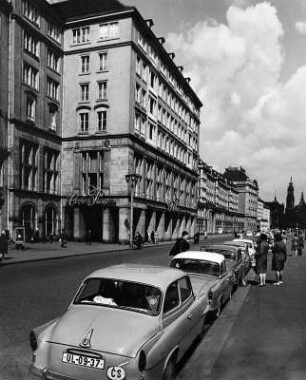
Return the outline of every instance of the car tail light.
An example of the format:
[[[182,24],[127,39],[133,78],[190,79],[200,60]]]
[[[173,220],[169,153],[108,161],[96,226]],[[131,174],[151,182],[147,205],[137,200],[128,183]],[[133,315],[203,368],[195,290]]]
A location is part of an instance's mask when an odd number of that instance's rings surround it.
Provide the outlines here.
[[[146,355],[144,351],[141,351],[139,356],[139,360],[138,367],[140,372],[144,371],[146,366]]]
[[[211,302],[213,297],[213,293],[211,290],[208,292],[208,296],[209,302]]]
[[[37,348],[38,347],[37,338],[36,334],[32,331],[30,333],[30,344],[33,351],[35,351]]]

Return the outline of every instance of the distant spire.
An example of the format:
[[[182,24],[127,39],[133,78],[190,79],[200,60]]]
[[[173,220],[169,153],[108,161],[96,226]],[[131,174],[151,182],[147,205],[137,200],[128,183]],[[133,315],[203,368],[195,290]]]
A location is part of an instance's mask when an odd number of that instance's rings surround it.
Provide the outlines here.
[[[300,203],[298,204],[303,205],[305,204],[305,201],[303,192],[303,190],[301,194]]]

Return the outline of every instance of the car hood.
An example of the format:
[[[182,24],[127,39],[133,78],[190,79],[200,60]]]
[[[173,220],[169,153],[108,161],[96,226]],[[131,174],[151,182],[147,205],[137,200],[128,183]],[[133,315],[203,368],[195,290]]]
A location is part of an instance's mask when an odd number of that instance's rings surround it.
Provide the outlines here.
[[[211,287],[215,285],[219,280],[216,278],[211,276],[205,275],[201,275],[197,274],[189,273],[189,276],[191,280],[193,290],[196,297],[201,296],[205,294],[207,294]]]
[[[106,351],[110,353],[129,356],[132,357],[136,355],[140,347],[149,339],[156,335],[159,330],[159,322],[158,316],[152,316],[130,311],[98,306],[79,305],[73,307],[67,311],[55,326],[50,340],[54,343],[77,347],[81,348],[80,344],[86,339],[90,339],[90,349],[100,351]]]

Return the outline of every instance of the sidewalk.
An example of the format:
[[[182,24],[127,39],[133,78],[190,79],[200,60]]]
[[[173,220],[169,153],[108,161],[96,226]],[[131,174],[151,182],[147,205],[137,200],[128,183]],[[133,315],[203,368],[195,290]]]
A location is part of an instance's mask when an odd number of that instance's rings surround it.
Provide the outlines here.
[[[129,245],[115,244],[108,244],[96,242],[91,243],[91,245],[86,245],[85,242],[67,242],[67,248],[61,248],[60,243],[56,242],[52,243],[46,242],[48,243],[26,243],[26,250],[21,251],[15,249],[15,245],[13,243],[9,244],[8,254],[5,256],[4,265],[8,265],[18,263],[52,259],[59,259],[74,256],[79,256],[93,254],[99,254],[109,252],[127,251],[131,249]],[[151,247],[160,246],[164,245],[169,247],[174,244],[175,240],[160,242],[156,245],[151,243],[145,243],[143,247],[145,249]],[[206,243],[217,238],[221,238],[226,235],[211,235],[205,242]],[[189,243],[193,246],[192,238]],[[201,240],[200,245],[205,243]]]

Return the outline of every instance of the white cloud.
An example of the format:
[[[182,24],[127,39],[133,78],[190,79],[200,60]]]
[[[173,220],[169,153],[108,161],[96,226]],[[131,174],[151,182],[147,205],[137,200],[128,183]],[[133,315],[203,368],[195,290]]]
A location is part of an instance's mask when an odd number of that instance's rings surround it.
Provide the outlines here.
[[[306,22],[298,21],[300,22],[296,22],[295,27],[296,31],[300,34],[302,35],[306,35]]]
[[[203,160],[221,172],[229,165],[244,166],[258,180],[262,196],[267,200],[273,200],[276,189],[286,192],[291,175],[295,178],[295,188],[303,189],[305,173],[305,113],[306,91],[306,66],[299,69],[287,83],[281,83],[279,77],[282,67],[284,56],[282,45],[283,28],[278,18],[276,10],[272,5],[264,2],[243,9],[233,5],[228,8],[226,25],[204,21],[197,24],[187,31],[179,34],[168,34],[167,43],[171,50],[176,52],[177,60],[182,62],[192,80],[191,84],[204,103],[201,132],[200,153]]]

